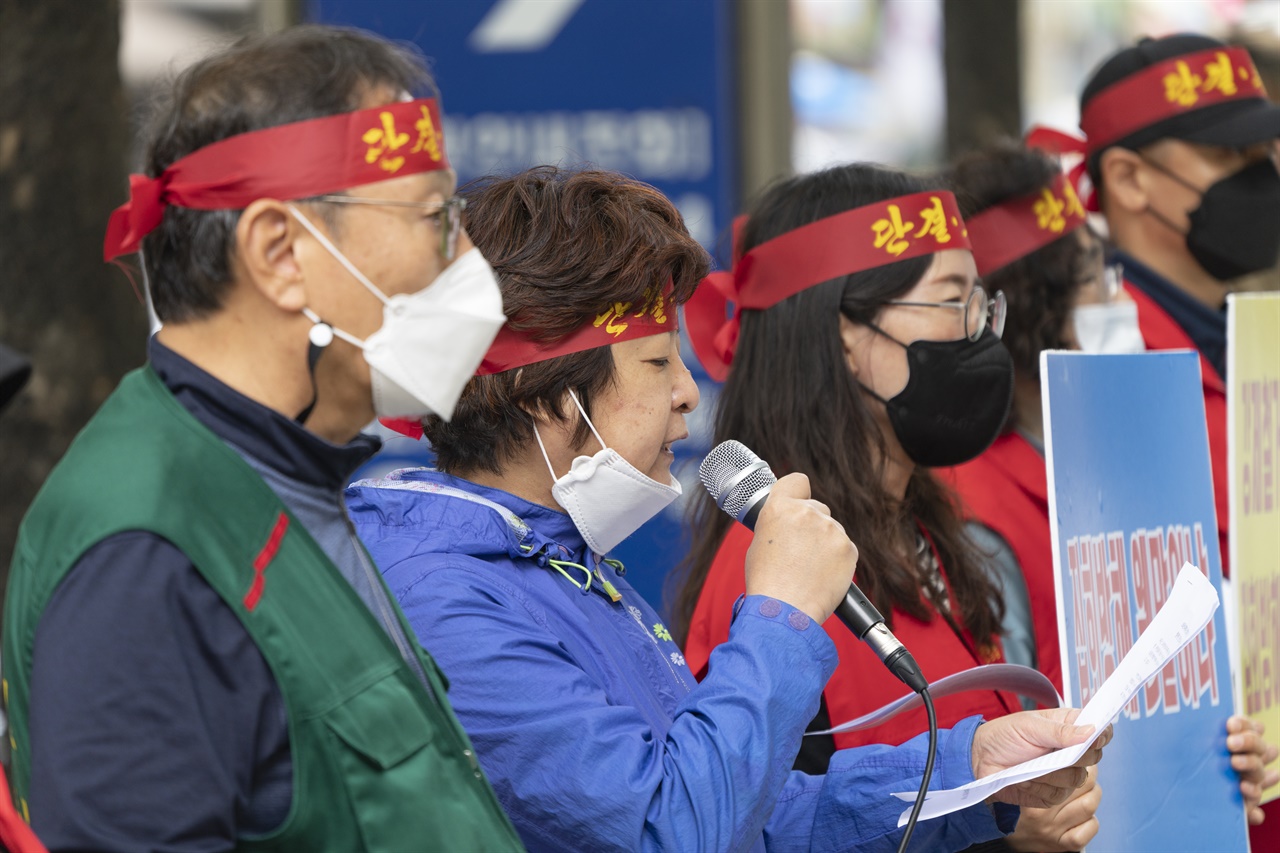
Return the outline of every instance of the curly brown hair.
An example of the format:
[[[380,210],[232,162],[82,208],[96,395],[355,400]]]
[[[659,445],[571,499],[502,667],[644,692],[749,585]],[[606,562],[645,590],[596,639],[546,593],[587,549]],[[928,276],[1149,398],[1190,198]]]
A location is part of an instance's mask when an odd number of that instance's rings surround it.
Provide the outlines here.
[[[509,326],[544,344],[558,342],[598,316],[605,306],[618,302],[640,303],[649,289],[671,283],[671,301],[677,305],[687,300],[709,269],[709,255],[689,234],[676,207],[654,187],[612,172],[542,166],[508,177],[485,179],[467,188],[466,231],[497,273]],[[473,378],[466,386],[450,423],[432,415],[424,421],[424,433],[434,448],[439,468],[454,475],[483,470],[497,474],[533,437],[535,413],[575,424],[575,443],[582,446],[590,433],[566,396],[573,389],[589,417],[592,398],[615,379],[611,348],[603,347],[554,358],[494,375]]]

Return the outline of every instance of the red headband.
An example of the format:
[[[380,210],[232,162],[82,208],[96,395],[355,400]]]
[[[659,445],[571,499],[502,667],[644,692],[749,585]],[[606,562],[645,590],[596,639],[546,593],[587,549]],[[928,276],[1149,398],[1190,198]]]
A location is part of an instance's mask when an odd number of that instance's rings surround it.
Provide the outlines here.
[[[1167,119],[1222,102],[1266,98],[1266,91],[1248,50],[1238,47],[1221,49],[1211,49],[1174,57],[1148,67],[1117,82],[1098,93],[1083,107],[1080,126],[1088,141],[1086,155],[1091,155],[1140,130]]]
[[[111,214],[104,243],[104,260],[137,250],[143,237],[158,226],[168,205],[204,210],[241,209],[260,198],[300,199],[412,174],[448,168],[438,104],[432,99],[418,99],[243,133],[212,143],[174,162],[155,179],[135,174],[130,176],[130,200]]]
[[[951,192],[930,191],[889,199],[818,220],[760,244],[737,259],[732,270],[713,273],[705,278],[685,308],[686,326],[699,359],[711,377],[722,382],[726,378],[736,348],[741,309],[764,310],[807,288],[838,277],[948,249],[971,249],[967,230]],[[735,304],[734,316],[728,317],[728,303]]]
[[[1089,157],[1130,135],[1172,117],[1223,102],[1266,98],[1266,92],[1252,58],[1246,49],[1237,47],[1201,51],[1172,58],[1148,67],[1115,83],[1095,95],[1083,109],[1080,124],[1084,137],[1044,127],[1033,127],[1027,134],[1026,145],[1060,155],[1078,155],[1083,159],[1069,171],[1069,177],[1088,211],[1099,212],[1096,194],[1084,181]]]
[[[1073,185],[1066,176],[1059,174],[1051,185],[1033,194],[1012,199],[993,206],[968,219],[967,226],[978,274],[985,276],[1033,252],[1085,224],[1087,216]]]
[[[528,331],[520,331],[507,324],[502,327],[476,372],[477,376],[492,375],[558,357],[648,336],[676,331],[678,327],[673,306],[670,302],[672,285],[669,280],[664,287],[653,286],[646,290],[643,303],[616,302],[608,306],[591,321],[559,341],[543,344],[535,340]],[[421,420],[386,418],[380,421],[389,428],[415,439],[422,438],[423,432]]]
[[[616,302],[608,306],[589,323],[557,342],[546,344],[539,343],[526,331],[516,331],[510,324],[504,325],[486,354],[475,375],[481,376],[499,373],[558,357],[625,341],[678,330],[674,309],[670,302],[671,282],[664,287],[653,286],[646,290],[644,301],[639,304]]]

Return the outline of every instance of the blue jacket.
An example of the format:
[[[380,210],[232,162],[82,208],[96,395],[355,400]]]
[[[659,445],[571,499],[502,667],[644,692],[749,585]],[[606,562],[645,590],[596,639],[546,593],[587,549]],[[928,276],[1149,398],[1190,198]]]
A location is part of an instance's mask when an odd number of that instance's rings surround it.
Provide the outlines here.
[[[452,682],[449,696],[502,803],[530,850],[669,850],[735,851],[894,850],[900,837],[895,824],[905,805],[888,794],[918,788],[926,753],[924,735],[898,748],[872,747],[837,752],[825,777],[791,771],[804,728],[818,710],[820,692],[837,664],[832,641],[808,616],[780,602],[757,595],[740,600],[729,640],[712,653],[707,678],[698,684],[657,613],[632,589],[615,566],[590,553],[568,515],[429,469],[405,469],[379,481],[362,481],[347,489],[349,513],[418,635]],[[1012,831],[1017,809],[981,805],[916,827],[912,849],[956,850]],[[978,717],[941,734],[933,787],[952,787],[972,780],[971,744]]]

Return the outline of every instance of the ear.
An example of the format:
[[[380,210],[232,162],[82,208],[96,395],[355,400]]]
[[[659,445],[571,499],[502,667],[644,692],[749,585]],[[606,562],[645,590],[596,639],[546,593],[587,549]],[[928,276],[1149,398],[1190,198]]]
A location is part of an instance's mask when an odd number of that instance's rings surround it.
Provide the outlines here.
[[[860,355],[866,347],[864,342],[870,330],[867,326],[854,322],[842,313],[839,313],[839,333],[841,338],[844,357],[853,375],[858,375]]]
[[[299,312],[307,303],[305,277],[298,259],[297,243],[306,232],[296,221],[285,204],[273,199],[259,199],[250,204],[241,215],[236,227],[235,264],[247,280],[270,302],[285,312]]]
[[[1103,190],[1102,197],[1106,205],[1130,213],[1139,214],[1149,207],[1149,179],[1148,170],[1139,153],[1120,147],[1111,147],[1102,154],[1099,163],[1099,172]]]
[[[533,421],[545,440],[549,431],[560,430],[567,435],[572,433],[575,423],[565,416],[558,416],[549,403],[542,401],[522,401],[516,405]],[[572,408],[573,404],[566,393],[562,399],[561,413],[566,406],[576,414],[576,409]]]

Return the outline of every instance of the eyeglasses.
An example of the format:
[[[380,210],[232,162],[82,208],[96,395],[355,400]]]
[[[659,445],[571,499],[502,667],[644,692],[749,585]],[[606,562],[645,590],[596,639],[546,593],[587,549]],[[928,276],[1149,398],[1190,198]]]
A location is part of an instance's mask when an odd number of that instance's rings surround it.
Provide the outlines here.
[[[935,307],[952,309],[962,311],[964,335],[971,341],[977,341],[988,326],[998,338],[1002,335],[1007,311],[1006,298],[1002,291],[998,291],[990,298],[981,286],[975,286],[965,302],[923,302],[899,300],[890,300],[885,304],[912,307]]]
[[[428,211],[436,211],[439,216],[437,223],[441,233],[440,249],[446,260],[452,260],[455,254],[459,236],[462,229],[462,214],[466,207],[466,199],[458,196],[452,197],[442,202],[424,202],[404,200],[388,200],[339,195],[323,195],[310,200],[327,203],[344,204],[356,204],[412,208]]]
[[[1114,301],[1119,295],[1123,285],[1123,268],[1121,264],[1117,263],[1102,267],[1101,273],[1091,274],[1077,282],[1079,293],[1078,300],[1081,304],[1108,303]]]

